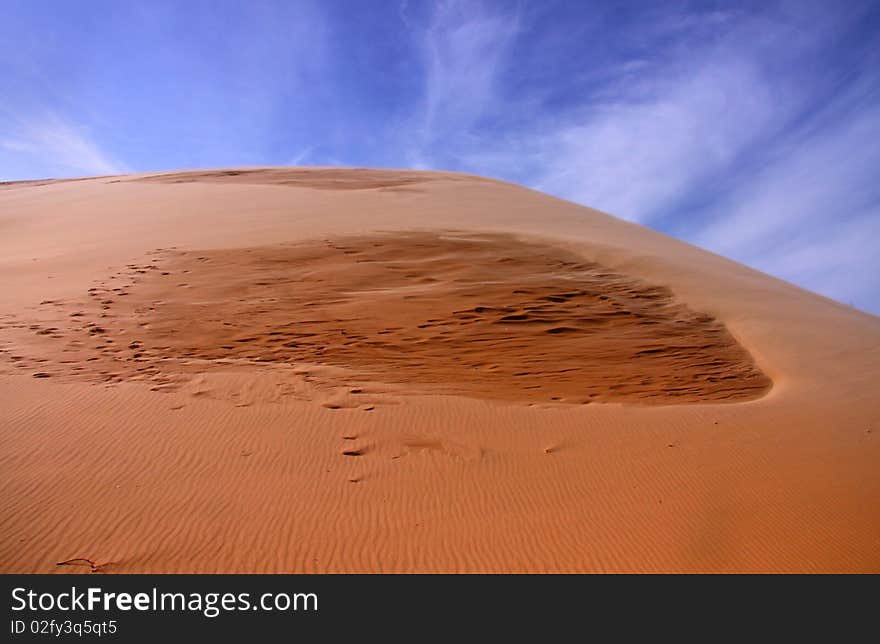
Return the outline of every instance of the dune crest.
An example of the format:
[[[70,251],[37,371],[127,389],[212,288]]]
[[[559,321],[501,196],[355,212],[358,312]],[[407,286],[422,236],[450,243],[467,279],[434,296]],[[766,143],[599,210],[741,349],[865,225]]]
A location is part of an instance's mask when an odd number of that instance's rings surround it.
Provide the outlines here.
[[[135,181],[163,183],[186,183],[209,182],[260,185],[274,185],[329,190],[350,190],[395,189],[411,186],[435,180],[437,177],[429,173],[400,172],[383,170],[336,168],[317,169],[297,168],[286,168],[282,169],[242,169],[172,172],[136,177]]]

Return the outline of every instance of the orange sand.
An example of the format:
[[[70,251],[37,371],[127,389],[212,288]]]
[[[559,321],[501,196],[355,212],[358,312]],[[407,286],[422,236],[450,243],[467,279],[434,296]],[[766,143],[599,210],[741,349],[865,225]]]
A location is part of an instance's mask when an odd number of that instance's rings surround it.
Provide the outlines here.
[[[174,173],[0,184],[0,426],[3,432],[0,572],[297,572],[880,571],[880,320],[639,226],[510,184],[449,173],[278,168]]]

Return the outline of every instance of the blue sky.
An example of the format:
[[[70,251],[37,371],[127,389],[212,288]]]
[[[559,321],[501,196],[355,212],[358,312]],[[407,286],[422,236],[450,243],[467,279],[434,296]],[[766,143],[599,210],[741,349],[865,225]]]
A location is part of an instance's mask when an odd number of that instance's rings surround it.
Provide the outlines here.
[[[708,2],[514,1],[188,1],[168,2],[0,0],[0,180],[76,176],[165,169],[251,165],[340,165],[452,169],[503,178],[591,206],[679,237],[875,314],[880,313],[880,5],[875,1]]]

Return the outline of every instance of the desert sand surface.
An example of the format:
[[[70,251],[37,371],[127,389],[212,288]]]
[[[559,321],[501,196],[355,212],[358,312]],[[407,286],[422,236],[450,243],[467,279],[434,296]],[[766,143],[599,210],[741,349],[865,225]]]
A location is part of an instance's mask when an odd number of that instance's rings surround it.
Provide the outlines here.
[[[252,168],[0,184],[0,481],[0,572],[57,573],[236,572],[880,572],[880,319],[632,223],[508,183],[454,173],[326,168]]]

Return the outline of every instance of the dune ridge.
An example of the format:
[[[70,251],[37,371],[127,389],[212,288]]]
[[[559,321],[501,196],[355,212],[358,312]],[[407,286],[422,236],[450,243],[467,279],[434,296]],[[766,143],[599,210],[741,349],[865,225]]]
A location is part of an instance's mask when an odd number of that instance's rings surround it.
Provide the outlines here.
[[[318,170],[305,168],[246,168],[242,169],[170,172],[134,177],[134,181],[165,183],[185,183],[208,182],[235,183],[257,185],[273,185],[332,190],[358,190],[381,189],[394,190],[443,178],[448,181],[460,179],[457,175],[446,173],[432,173],[398,172],[383,170],[340,168],[326,168]],[[481,180],[477,177],[461,177],[462,180]]]

